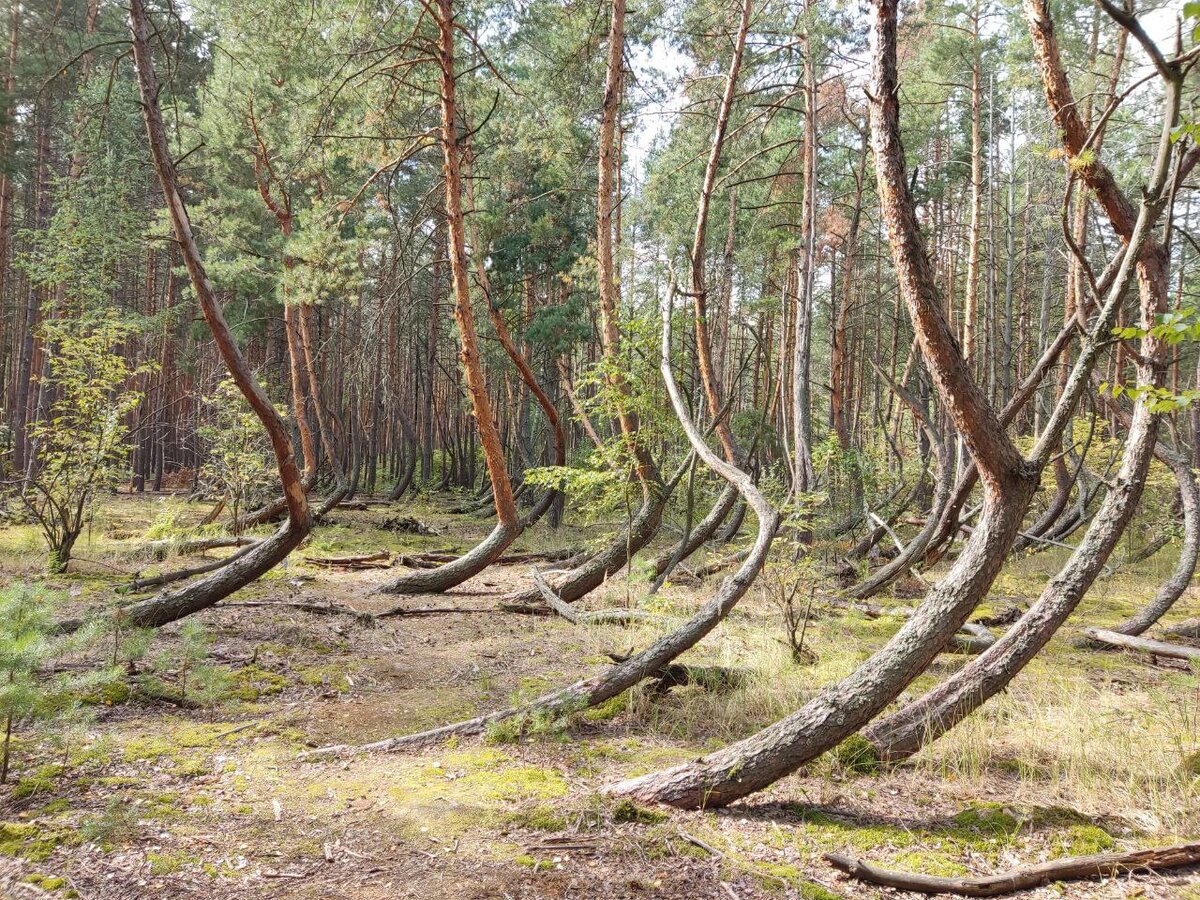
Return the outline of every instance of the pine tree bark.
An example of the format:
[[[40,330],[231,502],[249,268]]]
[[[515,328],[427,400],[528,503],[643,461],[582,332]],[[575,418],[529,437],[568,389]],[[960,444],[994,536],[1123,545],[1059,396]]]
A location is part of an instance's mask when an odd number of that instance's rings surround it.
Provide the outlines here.
[[[463,156],[468,150],[459,134],[455,61],[455,17],[452,0],[437,0],[438,60],[440,71],[441,136],[443,149],[450,276],[455,302],[455,317],[462,344],[460,354],[462,369],[487,467],[497,518],[496,526],[485,540],[455,561],[431,570],[414,572],[389,581],[379,589],[382,593],[403,594],[443,592],[476,575],[498,558],[520,533],[521,529],[503,447],[483,371],[471,299],[467,265],[462,176]]]
[[[274,453],[288,511],[288,520],[281,529],[235,562],[196,583],[128,606],[121,613],[126,622],[137,627],[155,627],[211,606],[280,563],[302,540],[313,526],[287,426],[255,378],[228,325],[207,274],[192,231],[190,220],[179,187],[159,104],[160,90],[150,49],[151,25],[141,0],[131,0],[130,25],[136,71],[151,154],[175,235],[198,302],[220,354],[238,387],[267,432]]]
[[[996,577],[1037,485],[1037,469],[1028,465],[1006,434],[969,371],[947,321],[917,223],[900,141],[896,61],[896,0],[876,0],[871,15],[872,71],[871,131],[883,217],[888,227],[894,265],[926,365],[944,403],[978,462],[986,496],[981,521],[959,559],[890,642],[848,677],[827,687],[795,713],[752,736],[700,760],[613,786],[612,791],[642,800],[689,808],[724,805],[769,785],[839,743],[876,715],[927,667],[965,621]]]
[[[1140,395],[1133,414],[1124,455],[1117,477],[1082,541],[1062,570],[1050,581],[1033,607],[992,647],[930,693],[876,723],[864,733],[881,758],[896,759],[910,755],[927,742],[943,734],[1003,688],[1044,647],[1090,588],[1135,512],[1156,443],[1158,421],[1152,394]],[[1166,78],[1163,122],[1151,178],[1137,214],[1101,161],[1091,162],[1081,175],[1103,204],[1113,228],[1126,246],[1121,265],[1068,383],[1075,381],[1107,335],[1125,289],[1136,269],[1143,326],[1149,328],[1166,309],[1168,253],[1152,232],[1168,200],[1173,131],[1178,118],[1180,99],[1179,80]],[[1076,126],[1075,104],[1058,50],[1046,0],[1026,0],[1025,9],[1048,105],[1062,131],[1064,150],[1076,159],[1083,150],[1083,129]],[[1162,387],[1166,373],[1166,344],[1149,334],[1142,341],[1138,374],[1141,385]]]

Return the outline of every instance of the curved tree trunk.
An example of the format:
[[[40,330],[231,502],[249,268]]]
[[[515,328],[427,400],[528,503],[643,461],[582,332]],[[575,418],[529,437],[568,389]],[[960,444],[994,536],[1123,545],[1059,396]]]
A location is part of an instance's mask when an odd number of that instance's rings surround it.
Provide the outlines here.
[[[1032,608],[995,645],[927,695],[873,725],[864,733],[882,759],[903,758],[944,733],[1006,686],[1052,637],[1088,590],[1135,513],[1156,442],[1158,416],[1152,412],[1154,394],[1140,396],[1133,415],[1124,456],[1116,480],[1083,540],[1064,567],[1050,582]],[[1103,203],[1113,228],[1126,246],[1123,262],[1072,374],[1073,378],[1111,328],[1111,318],[1136,266],[1143,327],[1149,328],[1166,309],[1169,254],[1151,232],[1166,204],[1173,131],[1179,112],[1179,82],[1167,79],[1163,121],[1152,177],[1137,215],[1101,162],[1092,163],[1083,176]],[[1072,140],[1084,132],[1070,129],[1070,120],[1075,114],[1045,0],[1026,0],[1026,12],[1049,107],[1063,130],[1064,149],[1075,156],[1084,148]],[[1149,335],[1142,342],[1138,374],[1141,385],[1162,386],[1166,372],[1166,344]]]
[[[999,416],[1001,424],[1006,426],[1012,423],[1020,412],[1034,395],[1038,387],[1070,343],[1077,329],[1077,322],[1073,317],[1045,350],[1032,370],[1010,400],[1006,403]],[[942,514],[937,532],[927,548],[925,561],[930,565],[940,559],[952,538],[958,532],[960,514],[978,480],[978,470],[972,460],[956,484],[950,501]]]
[[[379,589],[382,593],[403,594],[443,592],[473,577],[497,559],[520,533],[521,529],[501,441],[482,368],[468,281],[463,208],[462,157],[468,151],[458,133],[454,36],[455,28],[454,13],[451,0],[438,0],[436,5],[439,36],[438,57],[441,73],[440,89],[442,142],[445,161],[445,187],[451,278],[455,299],[455,317],[462,341],[461,358],[466,383],[487,465],[498,521],[490,535],[468,553],[437,569],[411,573],[389,581]]]
[[[581,564],[551,582],[550,587],[559,598],[568,603],[576,602],[594,590],[627,565],[628,561],[650,543],[659,528],[664,510],[672,492],[687,471],[690,461],[686,460],[663,486],[651,486],[649,494],[625,528],[602,550],[594,554]],[[508,594],[501,598],[500,605],[505,608],[526,609],[531,606],[544,607],[541,591],[536,587]]]
[[[412,484],[416,469],[417,459],[419,452],[416,432],[410,419],[403,411],[399,410],[399,415],[401,427],[410,449],[404,464],[404,468],[388,496],[389,500],[396,501],[402,498]]]
[[[942,513],[949,501],[954,478],[954,462],[953,455],[929,422],[922,404],[906,390],[892,382],[892,389],[909,407],[927,436],[931,450],[939,464],[932,505],[923,528],[904,548],[897,557],[845,592],[849,596],[859,599],[872,597],[895,579],[905,574],[921,558],[939,526]],[[876,367],[880,375],[886,379],[888,375]]]
[[[747,504],[739,497],[735,503],[732,513],[726,525],[715,534],[715,540],[720,544],[724,544],[733,540],[739,533],[743,524],[747,510]]]
[[[915,753],[921,746],[939,737],[1008,685],[1054,635],[1092,585],[1137,508],[1155,444],[1157,417],[1149,412],[1145,403],[1139,403],[1116,481],[1080,545],[1062,570],[1050,581],[1035,604],[996,644],[925,696],[873,724],[863,732],[880,759],[897,760]]]
[[[725,804],[759,790],[836,745],[880,711],[932,661],[969,616],[998,573],[1037,485],[1037,469],[1022,458],[971,376],[947,322],[917,222],[905,172],[899,134],[896,59],[896,0],[877,0],[872,13],[873,73],[871,123],[878,186],[898,279],[928,369],[942,400],[977,461],[984,483],[984,508],[979,526],[947,576],[931,590],[919,608],[887,645],[845,680],[829,686],[797,712],[753,736],[698,761],[616,785],[613,792],[689,808]]]
[[[329,747],[303,754],[301,758],[349,752],[365,752],[420,745],[460,735],[481,733],[494,723],[520,716],[570,714],[599,704],[658,672],[712,631],[744,595],[765,563],[780,521],[779,514],[753,484],[748,474],[717,456],[707,445],[701,432],[691,420],[670,368],[670,318],[672,302],[668,300],[663,309],[663,347],[660,367],[673,405],[695,453],[739,491],[759,519],[758,536],[743,565],[724,581],[714,595],[694,617],[641,652],[624,660],[598,676],[580,681],[523,705],[417,734],[390,739],[354,748],[342,746]]]
[[[726,487],[718,497],[709,513],[672,547],[657,555],[652,562],[652,569],[655,579],[662,577],[682,561],[692,555],[712,537],[733,508],[740,493],[731,485]]]
[[[737,466],[739,454],[726,416],[722,414],[721,389],[719,378],[714,366],[707,318],[706,243],[708,217],[743,58],[753,0],[743,0],[738,30],[721,100],[718,108],[717,117],[697,206],[697,213],[692,246],[689,259],[691,292],[695,317],[694,325],[697,349],[697,361],[706,400],[727,462]]]
[[[1177,565],[1170,578],[1161,585],[1156,595],[1148,605],[1136,614],[1110,630],[1127,635],[1141,635],[1160,620],[1173,606],[1190,584],[1195,572],[1200,551],[1200,489],[1188,460],[1160,446],[1158,456],[1175,474],[1180,486],[1184,525],[1184,536]]]
[[[128,620],[142,626],[157,626],[210,606],[247,584],[282,561],[305,537],[313,524],[287,426],[254,377],[229,328],[202,261],[179,188],[159,104],[159,87],[150,50],[151,25],[141,0],[131,0],[130,25],[138,83],[151,154],[177,240],[199,304],[220,353],[232,377],[269,436],[277,464],[289,520],[277,533],[256,546],[250,553],[190,586],[133,604],[124,613]]]

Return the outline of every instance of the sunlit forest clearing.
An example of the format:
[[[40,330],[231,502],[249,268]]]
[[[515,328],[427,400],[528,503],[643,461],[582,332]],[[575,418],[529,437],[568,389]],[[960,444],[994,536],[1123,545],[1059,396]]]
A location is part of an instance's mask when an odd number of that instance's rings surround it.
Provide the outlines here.
[[[1063,0],[807,0],[412,3],[39,0],[9,4],[0,29],[0,409],[0,898],[896,898],[928,895],[1200,899],[1200,605],[1191,586],[1200,552],[1200,254],[1192,202],[1200,153],[1200,4]]]

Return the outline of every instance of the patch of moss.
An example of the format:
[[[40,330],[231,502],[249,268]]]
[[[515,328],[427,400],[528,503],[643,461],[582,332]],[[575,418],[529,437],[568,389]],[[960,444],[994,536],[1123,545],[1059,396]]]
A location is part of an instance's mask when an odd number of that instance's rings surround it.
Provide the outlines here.
[[[970,874],[968,869],[961,863],[944,853],[926,848],[922,848],[905,852],[894,857],[889,866],[905,871],[940,877],[961,877]]]
[[[217,726],[197,725],[180,721],[165,720],[162,724],[164,733],[134,736],[125,741],[122,750],[124,758],[129,761],[151,760],[166,756],[173,756],[183,749],[204,748],[213,746],[217,735],[224,729]]]
[[[803,881],[798,885],[800,900],[843,900],[842,896],[832,891],[817,883],[809,881]]]
[[[845,771],[852,773],[870,775],[878,774],[882,768],[882,763],[874,746],[865,738],[858,734],[854,734],[842,741],[832,752],[833,757]]]
[[[113,706],[126,704],[133,697],[133,691],[129,684],[123,679],[113,679],[102,684],[81,697],[81,701],[87,705]]]
[[[1113,837],[1097,825],[1090,824],[1085,825],[1073,825],[1063,834],[1055,836],[1053,842],[1056,854],[1063,856],[1080,856],[1101,853],[1111,850],[1115,846]]]
[[[565,830],[570,824],[567,817],[548,804],[538,804],[532,807],[507,814],[505,820],[514,827],[531,830],[553,832]]]
[[[582,716],[587,722],[604,722],[612,720],[629,708],[629,692],[627,691],[582,712]]]
[[[164,876],[176,873],[195,860],[187,854],[160,852],[149,852],[146,857],[151,875],[158,876]]]
[[[513,860],[516,864],[530,868],[536,871],[545,871],[553,868],[553,864],[550,860],[539,859],[527,854],[522,854],[517,856]]]
[[[68,846],[79,843],[79,838],[76,832],[66,828],[48,827],[35,823],[0,822],[0,854],[24,858],[33,862],[39,862],[48,858],[58,846]]]
[[[57,778],[63,773],[63,766],[55,764],[40,766],[33,774],[21,779],[14,787],[12,793],[13,799],[25,799],[33,797],[39,794],[52,792],[57,787]]]
[[[960,836],[969,840],[976,837],[990,838],[1006,841],[1012,838],[1020,829],[1020,823],[1012,812],[996,804],[976,804],[966,808],[953,816],[952,821]]]
[[[213,770],[211,765],[207,759],[201,758],[190,758],[177,761],[172,770],[173,775],[188,777],[196,777],[211,774]]]
[[[667,814],[661,811],[640,806],[627,798],[623,798],[615,804],[612,810],[612,817],[615,822],[625,822],[643,824],[658,824],[667,820]]]
[[[33,873],[22,879],[25,882],[39,887],[45,891],[55,891],[62,888],[66,885],[66,881],[63,877],[45,875],[38,873]]]
[[[800,870],[791,865],[765,861],[757,861],[753,866],[745,868],[764,889],[775,892],[785,890],[803,881]]]
[[[242,701],[253,701],[265,696],[272,696],[281,693],[287,684],[286,678],[278,673],[270,671],[254,664],[242,667],[233,673],[233,682],[232,695]]]
[[[790,833],[797,844],[814,846],[822,850],[842,850],[850,848],[860,851],[874,850],[881,846],[908,847],[918,842],[923,836],[908,829],[888,823],[862,823],[802,806],[794,806],[793,811],[801,817],[801,824]]]
[[[299,680],[305,685],[330,689],[340,693],[347,693],[350,689],[350,680],[342,667],[332,664],[304,668],[298,671]]]
[[[1029,819],[1034,828],[1062,828],[1077,825],[1092,825],[1091,819],[1078,811],[1064,806],[1052,806],[1048,807],[1037,807],[1029,810]]]

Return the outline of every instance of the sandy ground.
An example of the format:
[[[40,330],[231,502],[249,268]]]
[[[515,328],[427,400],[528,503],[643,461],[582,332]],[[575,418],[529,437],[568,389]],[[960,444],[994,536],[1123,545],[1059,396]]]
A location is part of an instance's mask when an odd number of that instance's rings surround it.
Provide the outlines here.
[[[848,881],[821,859],[829,851],[932,874],[984,874],[1069,853],[1173,842],[1195,833],[1192,789],[1175,779],[1155,798],[1084,788],[1068,763],[1100,737],[1059,734],[1030,751],[1008,713],[990,709],[972,737],[992,746],[979,765],[948,765],[942,757],[880,774],[857,774],[826,758],[730,810],[700,812],[645,810],[603,796],[604,785],[703,754],[772,720],[772,708],[757,706],[754,682],[736,697],[715,701],[693,686],[656,699],[646,695],[522,736],[498,733],[419,751],[303,763],[297,754],[330,743],[358,743],[438,725],[502,706],[600,669],[606,651],[625,652],[653,632],[576,627],[562,620],[497,613],[491,609],[500,593],[528,582],[527,566],[496,567],[443,597],[384,597],[371,591],[399,569],[333,572],[303,564],[303,553],[466,547],[488,524],[426,510],[442,534],[418,540],[377,529],[388,508],[342,514],[283,570],[200,616],[210,640],[208,665],[221,674],[223,687],[199,709],[135,692],[95,707],[93,719],[62,749],[37,733],[20,736],[13,784],[0,790],[0,896],[272,898],[721,898],[801,897],[816,900],[904,896]],[[1200,692],[1191,673],[1109,654],[1092,669],[1070,675],[1112,702],[1113,728],[1133,729],[1133,712],[1177,703],[1179,753],[1195,749]],[[780,628],[766,595],[752,594],[734,617],[687,659],[754,668]],[[1041,888],[1026,897],[1200,898],[1200,872],[1184,871]],[[814,630],[814,648],[835,671],[847,634],[858,640],[847,666],[884,640],[886,625],[845,622],[829,611]],[[361,622],[343,615],[318,615],[281,604],[326,603],[376,613],[395,608],[455,607],[466,611]],[[135,668],[171,684],[180,628],[171,626]],[[110,592],[117,578],[102,566],[79,564],[83,573],[61,582],[83,604]],[[717,582],[672,586],[655,605],[666,615],[687,614]],[[109,526],[115,545],[139,540],[138,522],[152,512],[131,502]],[[0,555],[0,573],[29,578],[35,567],[28,553]],[[584,532],[527,536],[520,549],[581,542]],[[616,578],[592,603],[622,602],[642,589]],[[119,560],[118,550],[106,545],[89,550],[95,559]],[[1088,665],[1085,655],[1062,652],[1070,666]]]

